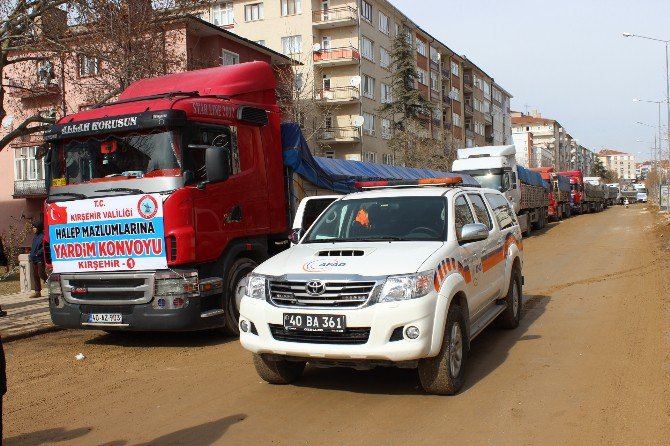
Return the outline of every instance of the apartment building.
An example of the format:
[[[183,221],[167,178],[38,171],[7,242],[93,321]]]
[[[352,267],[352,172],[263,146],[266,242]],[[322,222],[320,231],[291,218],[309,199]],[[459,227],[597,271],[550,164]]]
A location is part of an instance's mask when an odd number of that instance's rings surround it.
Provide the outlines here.
[[[527,131],[519,132],[514,130],[511,137],[516,148],[516,160],[518,164],[528,168],[545,167],[551,167],[553,164],[553,152],[543,144],[535,141],[533,132]]]
[[[54,58],[40,62],[30,61],[8,67],[4,72],[7,85],[5,103],[8,115],[3,120],[0,135],[12,130],[27,117],[40,113],[58,117],[79,111],[92,105],[87,100],[86,90],[98,86],[96,78],[104,76],[107,62],[80,55],[67,59]],[[39,147],[44,143],[41,133],[17,138],[0,153],[0,170],[3,174],[0,181],[0,235],[4,232],[10,224],[41,217],[46,192],[44,160],[37,156]],[[265,61],[276,66],[287,66],[291,60],[283,54],[271,50],[211,24],[193,17],[185,17],[171,23],[166,35],[175,43],[175,51],[183,56],[182,70],[260,60]]]
[[[310,141],[321,155],[374,162],[393,163],[394,156],[387,147],[393,131],[391,119],[380,111],[383,104],[391,99],[391,54],[393,37],[404,32],[416,52],[418,79],[416,87],[431,103],[434,111],[425,130],[434,138],[443,140],[447,148],[490,144],[496,141],[511,141],[510,94],[494,82],[492,78],[466,58],[457,54],[420,27],[386,0],[267,0],[261,1],[231,0],[218,3],[200,14],[203,19],[290,56],[304,64],[296,69],[298,81],[311,83],[309,100],[322,104],[320,115],[314,117],[316,130]],[[463,85],[467,72],[471,79],[470,85]]]
[[[635,156],[628,153],[610,149],[602,149],[597,155],[607,169],[613,172],[620,179],[633,180],[637,178],[636,173]]]

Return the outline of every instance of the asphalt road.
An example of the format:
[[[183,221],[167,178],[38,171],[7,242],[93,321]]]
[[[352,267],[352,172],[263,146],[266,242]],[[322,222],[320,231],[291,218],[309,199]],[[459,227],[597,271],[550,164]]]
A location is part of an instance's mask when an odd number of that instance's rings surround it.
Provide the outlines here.
[[[668,325],[668,263],[670,225],[654,226],[655,216],[640,205],[625,209],[620,207],[555,223],[525,240],[525,309],[521,326],[513,332],[489,328],[473,344],[464,390],[454,398],[422,395],[413,370],[381,369],[370,371],[308,368],[302,380],[294,386],[271,386],[258,379],[248,354],[237,341],[206,333],[173,335],[155,334],[110,335],[88,331],[63,331],[11,342],[5,346],[8,358],[9,392],[4,398],[5,445],[67,444],[72,445],[225,445],[482,444],[510,445],[537,444],[668,444],[670,440],[670,371]],[[81,352],[86,358],[79,361],[74,356]]]

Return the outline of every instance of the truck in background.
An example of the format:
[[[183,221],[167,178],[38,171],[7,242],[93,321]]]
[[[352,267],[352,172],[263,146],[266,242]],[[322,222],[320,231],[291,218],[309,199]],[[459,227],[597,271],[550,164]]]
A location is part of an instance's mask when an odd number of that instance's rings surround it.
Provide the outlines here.
[[[604,208],[605,192],[600,186],[596,186],[585,181],[581,171],[573,171],[557,172],[558,174],[570,177],[571,191],[571,204],[573,212],[580,214],[591,212],[598,212]]]
[[[554,221],[563,219],[571,216],[570,195],[570,181],[569,177],[561,175],[555,173],[553,167],[541,167],[539,168],[530,168],[530,170],[535,171],[541,174],[542,178],[549,186],[549,201],[548,214],[550,219]]]
[[[544,183],[540,174],[518,165],[516,161],[516,150],[514,145],[507,146],[493,146],[459,149],[457,153],[458,158],[454,161],[452,171],[456,173],[462,173],[470,175],[484,187],[501,191],[512,205],[518,217],[520,226],[524,235],[529,235],[532,229],[540,229],[546,226],[548,219],[549,198],[548,193],[548,184]]]

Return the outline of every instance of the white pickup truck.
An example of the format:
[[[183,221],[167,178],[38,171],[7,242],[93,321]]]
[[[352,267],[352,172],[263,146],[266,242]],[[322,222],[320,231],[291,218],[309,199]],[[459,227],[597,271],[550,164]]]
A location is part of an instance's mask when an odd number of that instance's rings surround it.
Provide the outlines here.
[[[368,189],[338,198],[320,215],[296,245],[261,264],[250,275],[241,305],[239,325],[242,345],[253,353],[256,370],[263,379],[273,384],[287,384],[300,377],[306,365],[369,368],[381,365],[417,368],[421,385],[425,391],[436,394],[454,394],[460,389],[471,340],[494,320],[507,329],[517,327],[521,316],[523,251],[521,233],[515,214],[502,193],[491,189],[462,187],[451,179],[429,180],[434,185],[418,186],[416,182],[395,182],[394,187]]]

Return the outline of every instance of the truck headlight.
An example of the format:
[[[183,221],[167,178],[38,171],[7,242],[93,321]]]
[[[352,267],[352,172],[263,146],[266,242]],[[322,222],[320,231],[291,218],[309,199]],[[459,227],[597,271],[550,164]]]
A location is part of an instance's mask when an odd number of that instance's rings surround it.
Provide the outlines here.
[[[194,297],[199,294],[198,279],[198,272],[187,272],[183,274],[171,273],[157,273],[155,277],[155,296],[172,296],[176,295],[183,296]]]
[[[430,292],[434,271],[428,271],[415,274],[395,276],[389,276],[383,286],[378,299],[378,303],[391,302],[412,299],[422,297],[426,295]]]
[[[258,299],[265,299],[267,294],[267,278],[264,276],[256,274],[249,274],[247,281],[246,296]]]

